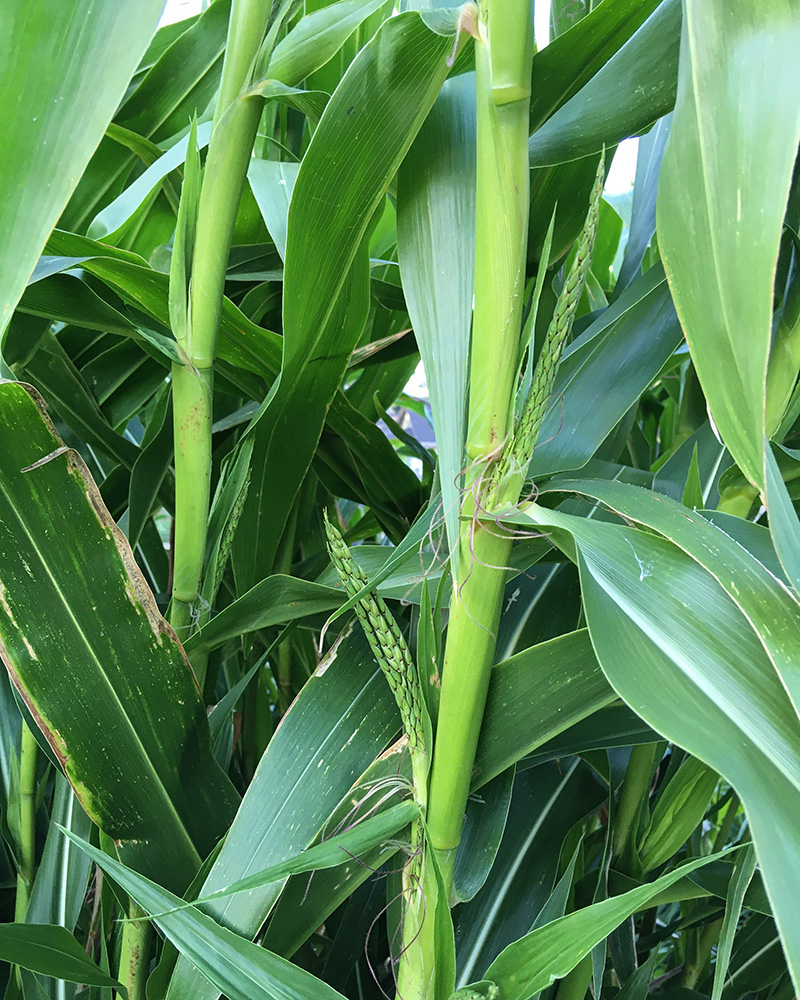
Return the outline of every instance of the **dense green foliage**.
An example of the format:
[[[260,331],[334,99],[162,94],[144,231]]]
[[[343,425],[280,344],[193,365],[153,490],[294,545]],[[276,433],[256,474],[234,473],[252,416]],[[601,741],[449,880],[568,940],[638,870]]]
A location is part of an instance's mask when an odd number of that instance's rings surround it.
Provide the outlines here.
[[[0,986],[7,1000],[217,1000],[452,1000],[696,1000],[791,1000],[800,986],[800,263],[800,8],[795,0],[552,0],[549,45],[534,48],[534,0],[490,0],[458,6],[385,0],[213,0],[200,15],[158,29],[161,0],[0,1],[6,56],[0,84],[10,151],[0,162],[0,331],[0,814]],[[601,198],[602,180],[622,138],[641,135],[632,194]],[[431,406],[404,394],[422,359]]]

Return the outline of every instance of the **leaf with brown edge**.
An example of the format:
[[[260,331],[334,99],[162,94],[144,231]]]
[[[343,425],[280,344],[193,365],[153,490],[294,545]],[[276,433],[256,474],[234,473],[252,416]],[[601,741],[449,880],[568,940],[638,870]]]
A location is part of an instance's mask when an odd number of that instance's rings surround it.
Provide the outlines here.
[[[61,443],[36,391],[17,382],[0,383],[0,649],[12,680],[56,754],[88,815],[115,841],[123,862],[182,891],[229,823],[236,806],[236,792],[213,759],[202,700],[181,645],[159,611],[125,539],[108,512],[81,457]]]

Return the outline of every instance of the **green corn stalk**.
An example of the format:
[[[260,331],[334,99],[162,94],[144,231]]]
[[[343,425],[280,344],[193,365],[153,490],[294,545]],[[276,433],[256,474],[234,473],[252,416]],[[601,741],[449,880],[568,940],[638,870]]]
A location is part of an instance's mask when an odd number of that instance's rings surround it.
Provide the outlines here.
[[[234,0],[219,92],[202,184],[198,188],[191,147],[187,154],[187,174],[181,200],[170,285],[170,313],[175,335],[186,358],[185,364],[173,364],[176,500],[173,593],[169,620],[181,638],[185,638],[197,620],[197,604],[203,572],[210,494],[211,442],[213,374],[227,263],[238,208],[264,99],[248,93],[254,66],[262,51],[272,7],[270,0]]]
[[[512,537],[484,514],[519,501],[525,473],[547,406],[561,357],[584,286],[597,225],[604,172],[598,169],[587,220],[533,376],[530,396],[515,427],[514,387],[520,350],[529,207],[528,122],[532,51],[532,4],[519,0],[490,0],[483,6],[475,48],[478,121],[478,162],[476,216],[476,270],[471,362],[469,417],[466,451],[471,461],[461,513],[458,570],[451,606],[443,669],[441,699],[432,767],[427,821],[430,839],[449,895],[494,654]]]
[[[218,97],[205,169],[201,181],[195,123],[187,150],[185,181],[180,203],[170,277],[169,302],[171,324],[181,352],[181,361],[172,365],[175,454],[175,528],[172,600],[168,616],[178,636],[185,639],[199,619],[199,598],[205,558],[210,499],[213,375],[227,263],[242,190],[264,100],[256,96],[241,96],[252,82],[251,71],[264,42],[272,7],[271,0],[234,0]],[[143,999],[148,963],[133,961],[136,956],[145,956],[152,937],[151,927],[126,923],[123,930],[120,978],[133,1000]]]

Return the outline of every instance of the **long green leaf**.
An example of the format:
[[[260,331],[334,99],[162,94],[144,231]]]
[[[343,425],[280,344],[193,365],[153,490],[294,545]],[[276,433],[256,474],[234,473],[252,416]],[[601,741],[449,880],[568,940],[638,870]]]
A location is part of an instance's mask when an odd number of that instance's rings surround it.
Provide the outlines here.
[[[294,499],[312,459],[330,405],[366,319],[368,265],[365,240],[374,215],[403,158],[432,105],[447,74],[454,36],[432,32],[419,14],[410,12],[389,19],[357,56],[325,110],[302,164],[295,184],[289,212],[283,300],[283,360],[280,380],[255,427],[254,473],[234,551],[238,582],[247,589],[272,570],[274,556]],[[456,31],[457,13],[452,13],[450,31]]]
[[[530,138],[529,149],[531,167],[536,167],[570,161],[595,153],[643,130],[673,108],[676,92],[681,16],[681,0],[663,0],[647,20],[598,72]]]
[[[124,188],[132,169],[138,162],[143,138],[150,149],[153,143],[172,143],[173,137],[187,130],[193,115],[201,116],[211,102],[218,86],[232,0],[215,0],[192,25],[163,50],[149,69],[138,79],[114,117],[114,122],[89,163],[59,223],[62,228],[83,233],[98,212],[116,198]]]
[[[275,575],[262,581],[217,615],[200,631],[195,633],[184,645],[188,653],[198,648],[215,649],[239,635],[312,615],[330,611],[338,607],[344,599],[344,595],[329,587],[287,576]]]
[[[638,487],[617,482],[588,480],[584,481],[561,481],[558,486],[549,483],[548,488],[565,488],[599,500],[629,520],[643,524],[659,532],[678,546],[713,576],[741,610],[762,644],[800,716],[800,665],[796,659],[800,648],[800,604],[759,561],[721,529],[696,512],[688,511],[681,504]]]
[[[787,961],[795,981],[800,981],[800,888],[792,859],[800,848],[800,728],[796,711],[753,627],[716,579],[676,545],[652,533],[533,507],[527,512],[535,523],[568,531],[575,543],[557,532],[562,544],[577,544],[585,608],[593,645],[608,679],[623,698],[656,730],[693,753],[733,784],[745,804],[765,882],[781,934]]]
[[[73,838],[90,857],[131,895],[146,912],[162,913],[153,920],[172,943],[218,991],[222,991],[232,1000],[345,1000],[342,995],[309,973],[236,934],[194,908],[171,912],[182,905],[181,899],[84,842]]]
[[[14,156],[4,156],[0,165],[0,223],[3,233],[4,260],[0,285],[0,334],[4,330],[47,239],[125,91],[127,84],[154,33],[163,3],[159,0],[102,0],[93,7],[91,20],[82,6],[46,0],[33,6],[13,5],[4,10],[3,25],[5,55],[0,98],[5,109],[5,126],[13,137]]]
[[[655,894],[696,869],[719,858],[721,853],[689,862],[649,884],[576,911],[537,929],[504,950],[486,971],[486,978],[496,983],[504,1000],[524,1000],[568,974],[591,949],[633,913],[647,905]]]
[[[398,176],[397,217],[398,253],[405,297],[424,367],[433,411],[443,512],[451,558],[451,572],[456,573],[458,522],[466,424],[466,387],[474,276],[475,187],[476,181],[476,104],[474,75],[468,74],[447,81],[407,155]]]
[[[60,924],[71,932],[76,925],[85,894],[90,869],[86,859],[65,842],[53,824],[58,823],[73,831],[78,836],[87,838],[91,830],[91,821],[84,811],[66,779],[58,773],[53,803],[50,815],[51,821],[40,866],[36,875],[26,915],[26,922],[41,924]]]
[[[800,44],[800,9],[790,0],[744,0],[732,7],[685,0],[677,104],[662,170],[657,212],[660,250],[694,363],[717,428],[737,463],[756,487],[764,488],[765,382],[772,330],[772,306],[774,271],[786,203],[800,136],[800,106],[791,96],[800,89],[800,63],[795,56]]]
[[[401,727],[395,701],[362,636],[352,634],[339,641],[301,691],[270,742],[215,863],[200,893],[208,894],[297,854],[310,845],[338,803]],[[245,936],[254,936],[280,893],[280,884],[275,884],[208,905],[209,914]],[[177,965],[167,993],[169,1000],[215,1000],[217,993],[189,961],[182,958]]]
[[[367,18],[385,4],[385,0],[339,0],[307,13],[276,47],[272,55],[267,75],[289,85],[297,85],[328,62],[344,44],[356,28]]]
[[[199,897],[191,902],[180,904],[179,910],[260,888],[298,874],[338,867],[349,859],[364,854],[392,837],[420,816],[419,808],[412,800],[398,804],[358,823],[351,829],[323,840],[295,857],[251,875],[213,893]],[[166,914],[152,914],[160,917]]]
[[[127,997],[127,991],[118,981],[107,975],[93,962],[75,938],[63,926],[48,924],[16,924],[2,923],[0,927],[0,961],[12,963],[34,972],[69,981],[94,986],[112,987],[120,991],[123,997]]]
[[[236,792],[213,760],[203,704],[182,649],[161,616],[124,539],[108,513],[81,459],[62,445],[34,397],[19,383],[0,384],[0,551],[15,554],[0,566],[0,650],[13,680],[52,747],[89,816],[115,841],[125,861],[182,890],[225,829],[235,808]]]
[[[586,84],[628,40],[659,4],[658,0],[604,0],[574,26],[534,56],[531,102],[531,133],[535,131]]]
[[[654,267],[630,286],[565,352],[554,387],[551,406],[543,425],[528,473],[536,479],[564,470],[582,468],[615,426],[659,372],[683,338],[661,267]]]
[[[739,852],[728,888],[725,914],[718,947],[714,973],[714,980],[712,992],[712,1000],[721,1000],[725,979],[727,975],[736,930],[741,914],[743,902],[755,870],[757,860],[753,845],[749,844]]]

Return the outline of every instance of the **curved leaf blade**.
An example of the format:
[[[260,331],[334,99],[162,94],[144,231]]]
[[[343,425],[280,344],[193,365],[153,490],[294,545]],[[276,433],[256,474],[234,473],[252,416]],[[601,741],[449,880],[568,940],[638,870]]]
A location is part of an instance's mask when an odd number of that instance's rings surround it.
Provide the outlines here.
[[[301,691],[270,742],[215,863],[200,892],[206,895],[299,853],[308,846],[344,796],[401,727],[395,700],[362,635],[347,635],[340,639]],[[245,936],[254,935],[279,896],[281,884],[272,885],[210,904],[207,912]],[[216,1000],[214,989],[189,961],[183,958],[178,962],[167,992],[168,1000]]]
[[[398,177],[397,218],[398,254],[405,298],[424,366],[433,412],[443,510],[451,559],[451,573],[456,574],[459,504],[466,429],[466,388],[473,293],[475,248],[476,122],[475,79],[471,73],[447,81],[404,161]]]
[[[99,850],[69,834],[90,857],[131,895],[146,912],[161,913],[154,921],[176,948],[200,970],[205,980],[232,1000],[346,1000],[339,993],[309,973],[218,924],[210,917],[194,908],[174,911],[184,903],[180,898],[114,860]]]
[[[767,889],[780,931],[788,965],[796,983],[800,978],[800,887],[791,858],[800,850],[800,730],[797,713],[752,626],[715,578],[677,546],[656,534],[533,507],[528,513],[536,523],[568,532],[577,546],[585,608],[593,644],[608,680],[635,711],[654,728],[704,761],[733,784],[745,804]]]
[[[687,863],[651,883],[576,911],[540,927],[507,947],[489,967],[484,976],[499,986],[503,1000],[524,1000],[568,974],[590,950],[633,913],[645,906],[656,894],[702,866],[723,856],[723,852]]]
[[[155,31],[163,0],[104,0],[93,7],[91,20],[82,6],[49,0],[32,6],[12,4],[4,13],[4,62],[2,98],[9,135],[13,135],[14,155],[4,157],[0,166],[0,225],[4,234],[4,264],[0,286],[0,333],[4,330],[47,239],[124,94],[126,88]]]
[[[677,101],[671,132],[663,162],[657,209],[659,244],[675,302],[703,390],[722,437],[738,465],[758,488],[764,489],[765,384],[772,329],[773,282],[781,230],[800,133],[800,106],[788,96],[800,90],[800,63],[795,56],[800,42],[800,10],[789,0],[745,0],[732,8],[685,0]]]
[[[127,998],[127,991],[118,981],[107,975],[93,962],[75,938],[63,926],[48,924],[14,924],[2,923],[0,927],[0,961],[16,964],[31,971],[72,982],[89,985],[114,988]]]
[[[280,379],[254,425],[257,441],[254,453],[254,474],[234,549],[237,581],[247,589],[272,570],[275,553],[294,499],[313,457],[331,401],[339,387],[368,313],[368,257],[366,240],[373,217],[447,75],[454,34],[434,33],[418,13],[408,12],[388,19],[353,61],[324,112],[298,172],[289,208],[283,295],[283,355]],[[449,12],[452,32],[456,30],[458,12]]]
[[[62,445],[35,398],[19,383],[0,384],[0,534],[0,652],[14,682],[53,749],[88,815],[115,841],[125,861],[183,889],[225,828],[235,808],[236,793],[213,759],[202,700],[179,642],[160,614],[127,543],[109,515],[81,459]]]

